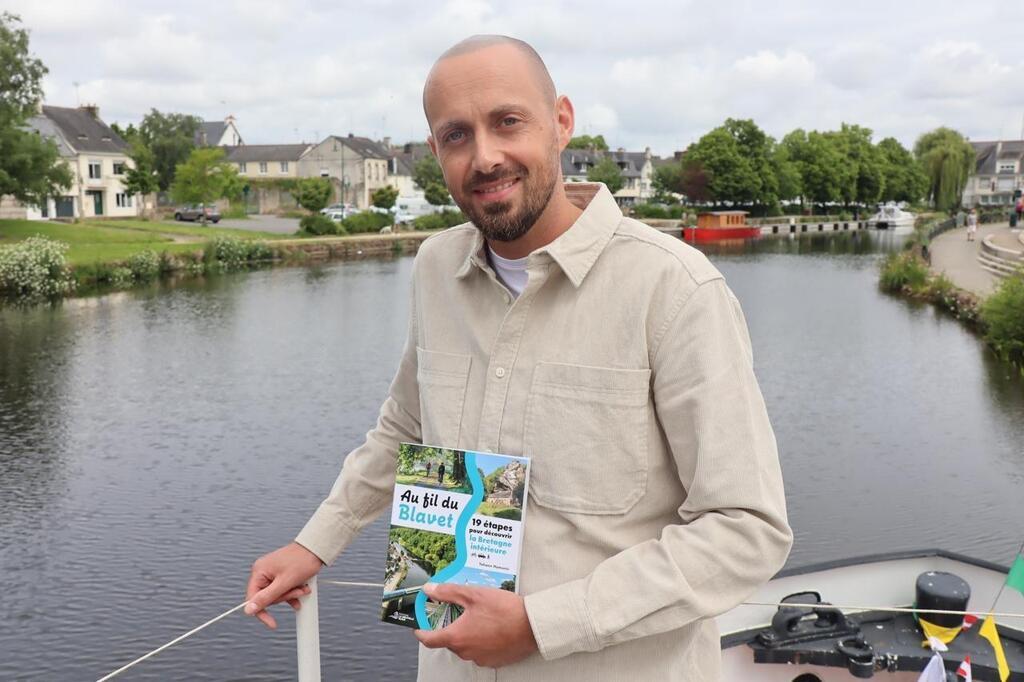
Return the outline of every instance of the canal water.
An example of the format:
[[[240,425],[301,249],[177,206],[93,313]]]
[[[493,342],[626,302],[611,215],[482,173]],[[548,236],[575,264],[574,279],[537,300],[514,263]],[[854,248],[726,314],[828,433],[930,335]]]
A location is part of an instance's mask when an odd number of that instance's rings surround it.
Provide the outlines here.
[[[67,302],[55,308],[4,309],[0,320],[0,680],[82,680],[95,678],[241,601],[250,561],[291,539],[328,489],[344,456],[372,424],[403,344],[411,258],[258,271],[181,285]],[[960,324],[932,309],[883,294],[877,288],[877,261],[887,246],[872,234],[781,239],[709,252],[743,304],[755,348],[756,368],[778,438],[795,541],[790,566],[866,553],[937,546],[1000,562],[1011,560],[1024,514],[1024,382]],[[133,670],[124,680],[277,680],[294,678],[293,618],[280,611],[281,630],[269,633],[251,619],[234,616]],[[378,589],[322,587],[321,630],[325,680],[414,679],[416,648],[410,630],[380,624]],[[380,581],[388,538],[381,518],[324,575],[336,579]]]

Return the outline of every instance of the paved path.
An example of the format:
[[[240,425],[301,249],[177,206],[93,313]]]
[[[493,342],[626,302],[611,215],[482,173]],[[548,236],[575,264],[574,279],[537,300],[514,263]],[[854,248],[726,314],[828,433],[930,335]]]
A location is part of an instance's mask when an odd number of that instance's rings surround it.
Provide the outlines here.
[[[929,248],[931,256],[931,269],[937,273],[945,273],[958,287],[984,297],[994,292],[1000,281],[998,277],[983,269],[977,259],[982,240],[986,235],[995,234],[1000,244],[1012,238],[1016,242],[1017,234],[1010,231],[1007,223],[980,225],[974,241],[966,241],[966,229],[954,229],[940,235],[931,241]]]
[[[299,220],[295,218],[288,218],[269,215],[254,215],[242,220],[222,219],[217,226],[254,231],[270,232],[280,234],[294,234],[299,228]]]

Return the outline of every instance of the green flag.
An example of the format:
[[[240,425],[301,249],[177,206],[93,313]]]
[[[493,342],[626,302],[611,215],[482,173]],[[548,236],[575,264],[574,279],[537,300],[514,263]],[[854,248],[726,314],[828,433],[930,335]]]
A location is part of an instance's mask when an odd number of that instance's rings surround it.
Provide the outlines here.
[[[1019,554],[1011,567],[1006,580],[1006,585],[1016,590],[1024,596],[1024,554]]]

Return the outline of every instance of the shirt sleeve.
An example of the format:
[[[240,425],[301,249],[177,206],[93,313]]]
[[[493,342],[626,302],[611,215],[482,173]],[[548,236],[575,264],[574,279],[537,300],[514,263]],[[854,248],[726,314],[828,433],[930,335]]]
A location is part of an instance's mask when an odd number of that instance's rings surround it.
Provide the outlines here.
[[[331,564],[360,531],[389,506],[394,488],[397,452],[400,442],[419,442],[421,437],[419,395],[417,377],[417,326],[415,298],[413,294],[410,315],[408,335],[399,366],[374,428],[366,434],[365,442],[346,456],[341,471],[328,495],[295,539],[301,545],[312,552],[326,564]]]
[[[600,563],[588,576],[526,596],[526,609],[542,657],[551,660],[579,651],[595,651],[611,645],[679,628],[699,619],[714,617],[740,603],[782,568],[792,543],[775,439],[753,370],[751,344],[739,303],[720,277],[698,285],[670,318],[663,333],[653,340],[652,387],[656,413],[686,493],[678,510],[679,521],[663,528],[660,536],[628,548]]]

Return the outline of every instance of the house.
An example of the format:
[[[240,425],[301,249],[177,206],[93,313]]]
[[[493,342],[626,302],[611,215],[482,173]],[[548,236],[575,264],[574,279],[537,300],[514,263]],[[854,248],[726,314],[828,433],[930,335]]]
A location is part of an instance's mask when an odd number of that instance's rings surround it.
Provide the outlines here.
[[[228,116],[222,121],[202,121],[194,139],[194,145],[201,147],[211,147],[215,146],[234,147],[245,144],[237,128],[233,114]]]
[[[383,144],[350,133],[345,137],[332,135],[315,145],[298,161],[299,177],[327,177],[340,183],[340,202],[350,203],[361,209],[370,207],[370,197],[375,190],[381,187],[394,184],[388,175],[392,152]]]
[[[74,108],[42,105],[37,114],[28,120],[28,128],[41,136],[54,141],[58,148],[62,161],[71,168],[73,179],[72,185],[62,195],[48,199],[43,206],[23,206],[8,197],[0,201],[0,217],[13,217],[33,219],[94,217],[99,216],[128,217],[137,216],[139,208],[137,198],[125,192],[123,182],[125,170],[132,167],[127,143],[100,119],[98,106],[90,105]]]
[[[249,178],[299,178],[299,163],[304,154],[310,150],[312,145],[305,143],[301,144],[280,144],[229,146],[223,147],[226,161],[234,165],[242,176]]]
[[[423,188],[418,187],[413,179],[416,164],[424,158],[432,154],[429,147],[426,143],[413,143],[409,142],[400,147],[393,147],[388,172],[391,184],[399,190],[399,196],[404,198],[423,197]],[[390,142],[386,137],[384,142]]]
[[[611,158],[620,169],[624,182],[623,187],[613,195],[620,205],[630,205],[648,200],[653,194],[652,181],[654,168],[652,155],[649,146],[642,152],[628,152],[621,148],[614,151],[605,151],[589,149],[566,149],[561,152],[561,163],[563,176],[566,182],[586,182],[588,171],[607,157]]]
[[[963,205],[968,207],[1000,205],[1008,207],[1014,203],[1014,194],[1016,190],[1024,188],[1024,140],[1010,140],[1006,141],[971,142],[976,154],[975,172],[969,179],[963,193]]]

